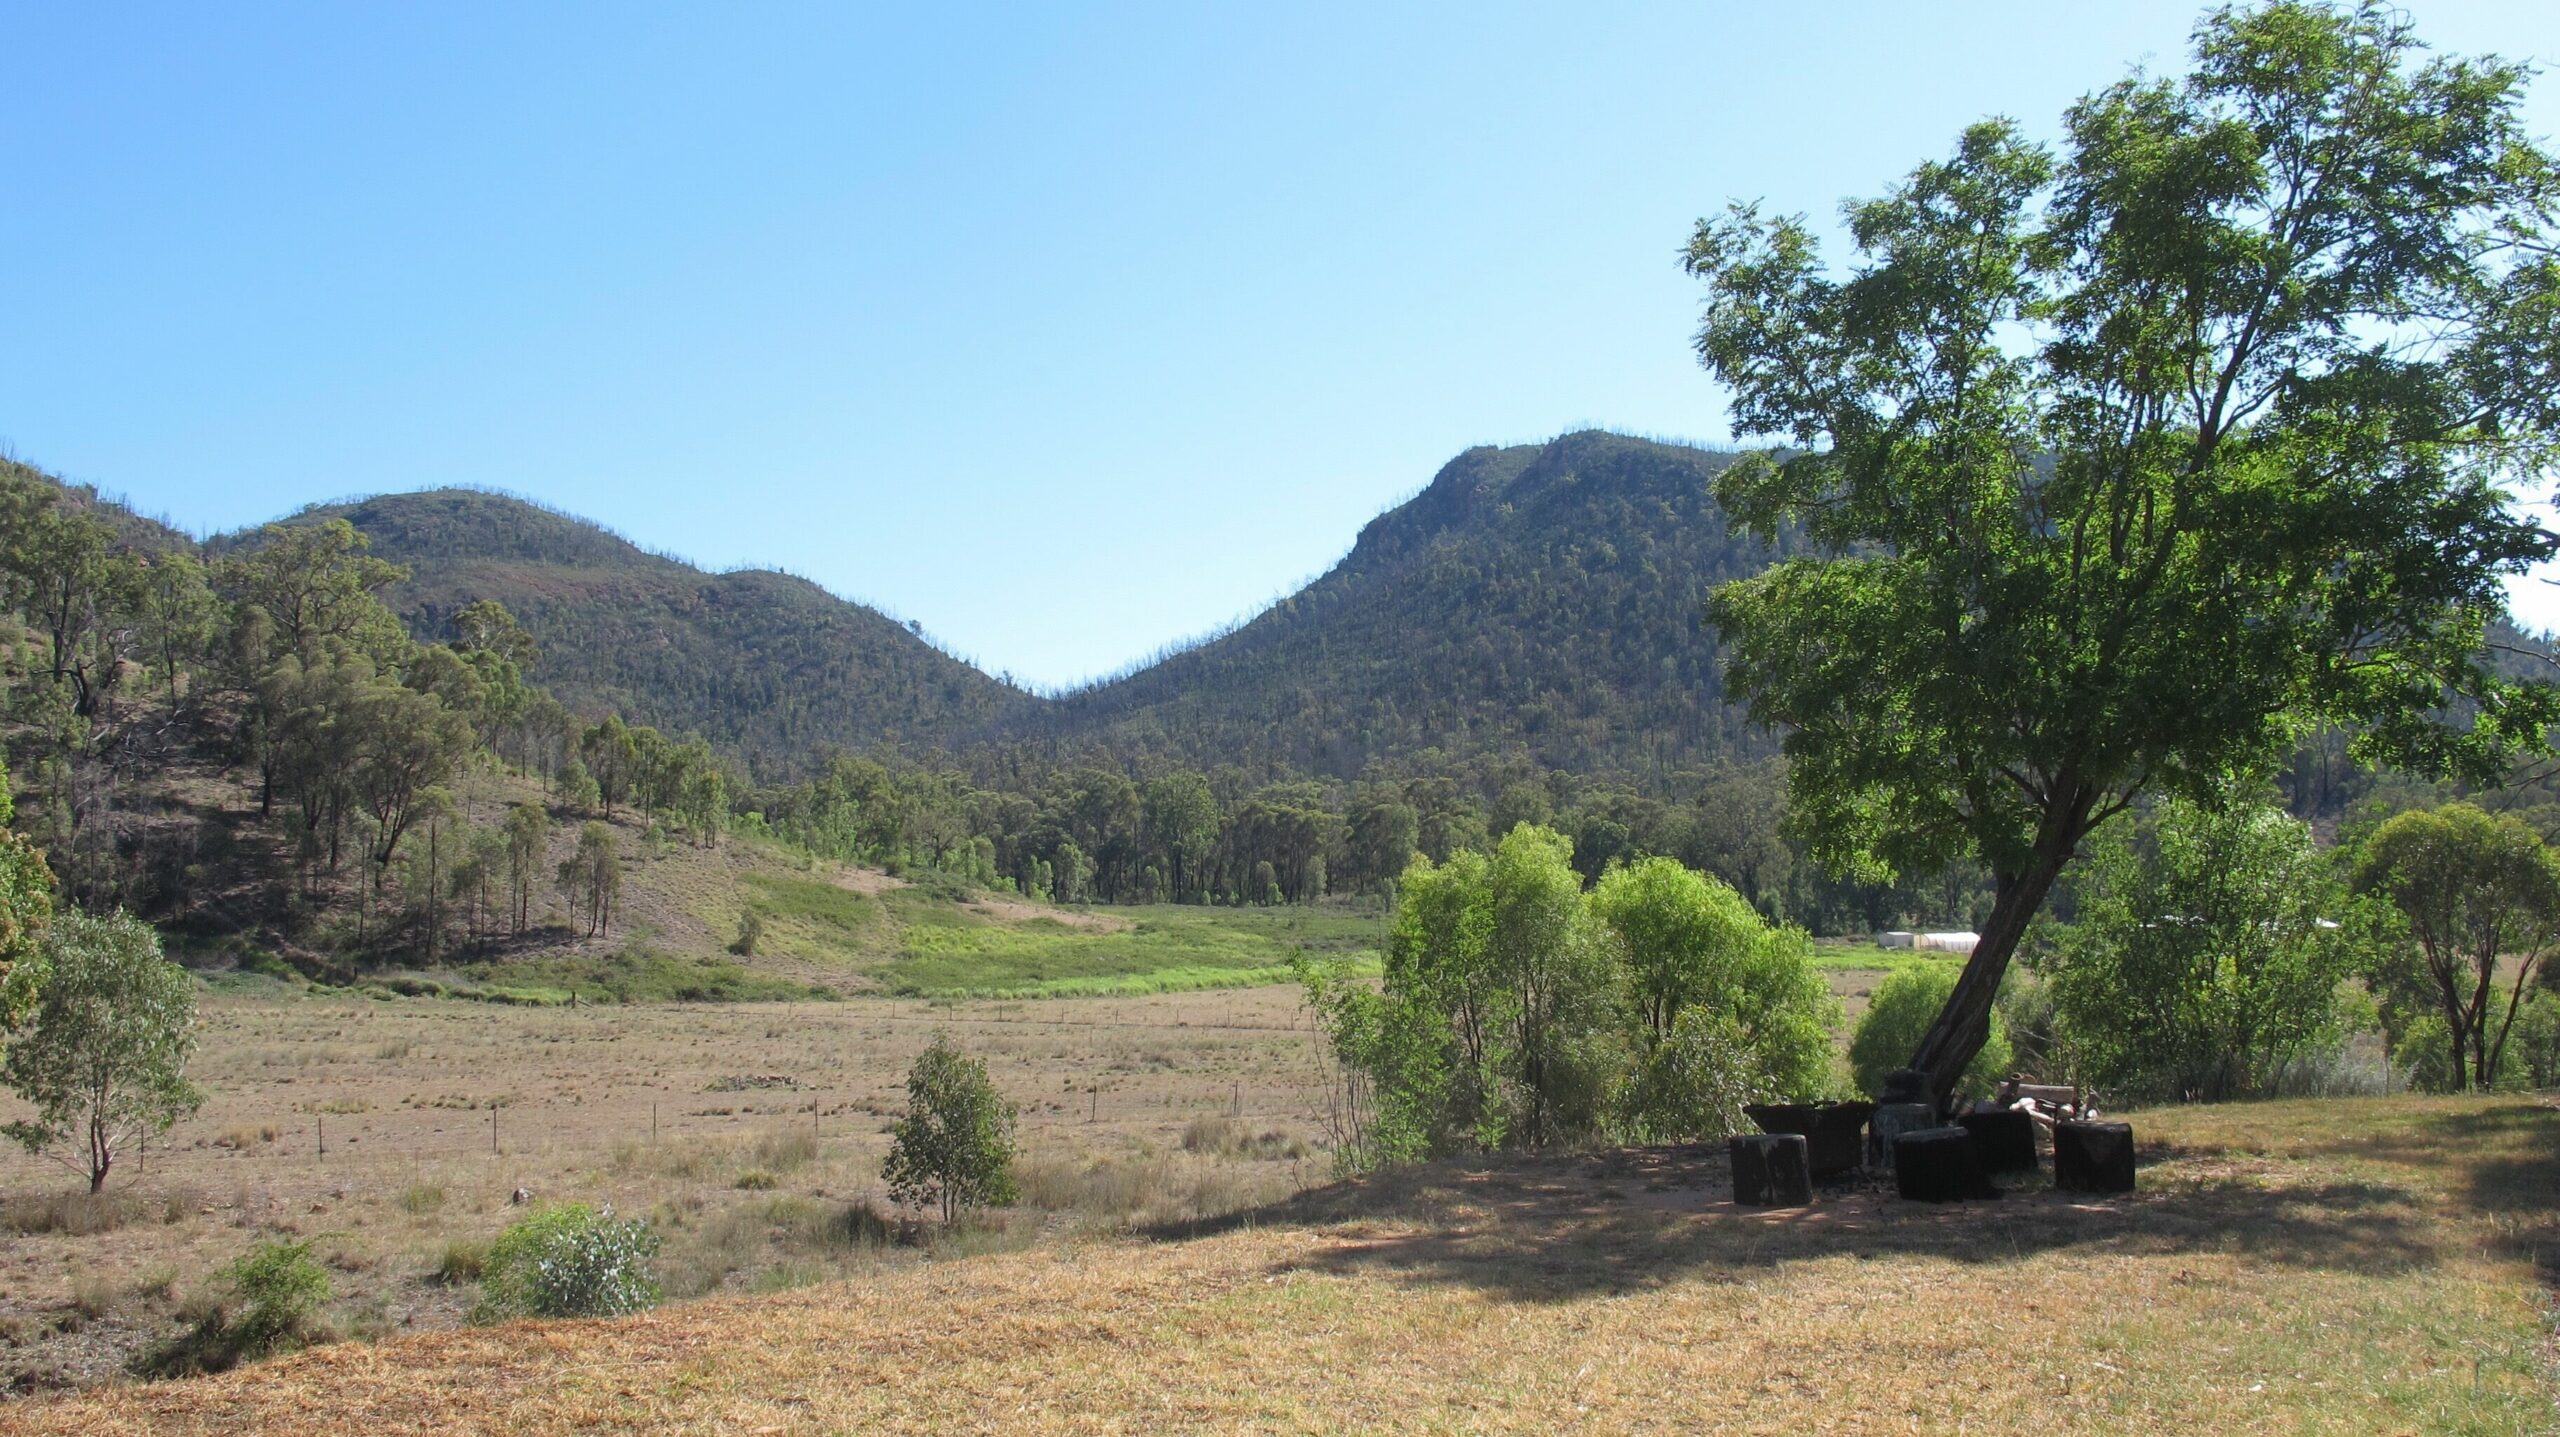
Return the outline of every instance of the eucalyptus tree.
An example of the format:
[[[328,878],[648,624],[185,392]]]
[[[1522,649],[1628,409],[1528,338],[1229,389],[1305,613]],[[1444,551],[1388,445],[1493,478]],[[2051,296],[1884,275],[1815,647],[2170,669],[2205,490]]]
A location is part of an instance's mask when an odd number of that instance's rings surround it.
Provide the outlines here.
[[[1817,857],[1852,872],[1934,871],[1970,855],[1992,874],[1995,898],[1977,949],[1913,1058],[1944,1094],[1984,1042],[1996,988],[2024,932],[2085,837],[2149,790],[2201,794],[2229,775],[2268,767],[2311,726],[2352,728],[2360,759],[2486,777],[2560,716],[2553,689],[2491,671],[2483,636],[2503,608],[2502,582],[2551,550],[2514,493],[2547,483],[2560,410],[2560,258],[2552,240],[2560,177],[2519,113],[2528,68],[2502,60],[2431,58],[2396,11],[2281,2],[2206,16],[2183,78],[2131,77],[2072,106],[2058,151],[1987,120],[1884,197],[1845,208],[1856,263],[1831,273],[1806,222],[1741,205],[1697,226],[1685,263],[1708,287],[1697,352],[1731,391],[1735,429],[1792,446],[1737,462],[1716,481],[1720,502],[1754,533],[1801,535],[1810,551],[1714,593],[1709,610],[1729,648],[1730,682],[1761,722],[1784,728],[1791,803]]]

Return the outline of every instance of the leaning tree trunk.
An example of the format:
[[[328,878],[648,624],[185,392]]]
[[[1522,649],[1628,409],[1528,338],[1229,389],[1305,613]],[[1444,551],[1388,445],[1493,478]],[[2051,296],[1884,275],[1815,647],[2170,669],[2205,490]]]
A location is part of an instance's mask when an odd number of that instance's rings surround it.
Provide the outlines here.
[[[1908,1065],[1925,1075],[1931,1099],[1943,1110],[1951,1108],[1962,1075],[1986,1043],[1996,996],[2008,965],[2082,835],[2085,818],[2064,826],[2061,837],[2050,831],[2031,853],[2024,872],[1995,874],[1995,902],[1987,923],[1952,993],[1922,1040]]]

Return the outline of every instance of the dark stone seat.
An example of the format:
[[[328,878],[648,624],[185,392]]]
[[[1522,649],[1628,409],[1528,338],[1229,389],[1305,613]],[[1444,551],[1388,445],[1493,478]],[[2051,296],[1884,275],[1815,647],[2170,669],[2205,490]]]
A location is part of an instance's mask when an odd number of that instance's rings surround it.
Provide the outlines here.
[[[1734,1135],[1728,1141],[1736,1204],[1759,1206],[1806,1206],[1812,1199],[1807,1140],[1802,1134]]]
[[[2135,1190],[2135,1167],[2132,1128],[2126,1123],[2065,1120],[2054,1125],[2054,1175],[2057,1188],[2096,1193],[2123,1193]]]
[[[1955,1121],[1973,1136],[1977,1154],[1983,1168],[1987,1173],[2032,1172],[2039,1168],[2035,1124],[2026,1112],[2007,1109],[1991,1109],[1962,1114]]]
[[[1901,1132],[1894,1140],[1894,1163],[1898,1193],[1905,1199],[1929,1202],[1957,1201],[1996,1195],[1985,1180],[1972,1135],[1960,1125]]]
[[[1831,1178],[1859,1167],[1863,1163],[1866,1126],[1876,1105],[1862,1101],[1792,1104],[1746,1104],[1744,1112],[1767,1134],[1796,1133],[1806,1137],[1811,1175],[1816,1181]]]

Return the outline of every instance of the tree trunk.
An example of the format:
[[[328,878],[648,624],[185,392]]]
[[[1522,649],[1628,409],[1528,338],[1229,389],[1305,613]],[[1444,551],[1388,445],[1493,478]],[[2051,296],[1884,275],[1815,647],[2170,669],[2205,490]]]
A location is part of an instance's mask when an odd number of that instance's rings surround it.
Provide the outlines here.
[[[2027,873],[1995,875],[1995,903],[1982,934],[1948,1000],[1916,1049],[1909,1065],[1926,1075],[1931,1100],[1944,1112],[1950,1105],[1963,1073],[1988,1040],[1990,1018],[2002,978],[2031,921],[2039,911],[2074,845],[2066,844],[2053,851],[2040,844]]]

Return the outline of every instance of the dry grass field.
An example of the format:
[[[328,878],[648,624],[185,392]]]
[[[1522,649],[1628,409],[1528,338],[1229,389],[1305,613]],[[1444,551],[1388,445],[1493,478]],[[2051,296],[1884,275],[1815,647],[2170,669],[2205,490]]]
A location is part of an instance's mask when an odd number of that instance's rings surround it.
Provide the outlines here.
[[[173,1328],[220,1268],[263,1236],[311,1237],[338,1290],[331,1320],[357,1338],[461,1322],[471,1294],[436,1281],[458,1255],[463,1264],[513,1216],[512,1194],[601,1202],[654,1217],[668,1240],[663,1266],[673,1297],[772,1289],[913,1259],[832,1240],[825,1214],[880,1195],[878,1167],[909,1063],[937,1031],[981,1057],[1020,1110],[1028,1195],[1039,1207],[979,1243],[1023,1242],[1043,1228],[1180,1218],[1262,1202],[1323,1178],[1315,1053],[1295,989],[1278,987],[1109,999],[931,1004],[887,999],[795,1003],[542,1007],[272,992],[209,995],[195,1076],[209,1094],[205,1108],[112,1177],[104,1201],[90,1201],[71,1172],[0,1148],[0,1391],[26,1392],[108,1379]]]
[[[1719,1156],[1671,1149],[1426,1169],[1284,1198],[1229,1219],[897,1265],[766,1297],[721,1297],[614,1322],[522,1324],[341,1344],[220,1377],[33,1400],[6,1415],[24,1433],[224,1432],[1321,1432],[2542,1433],[2554,1430],[2551,1335],[2539,1261],[2560,1248],[2560,1112],[2542,1100],[2389,1098],[2140,1114],[2147,1156],[2139,1194],[2094,1201],[2027,1187],[2000,1201],[1933,1210],[1854,1190],[1799,1212],[1740,1211],[1725,1202]]]
[[[1799,1213],[1736,1210],[1720,1152],[1662,1149],[1438,1167],[1336,1185],[1322,1149],[1327,1092],[1298,992],[1287,985],[1078,998],[929,1001],[855,992],[835,1001],[543,1006],[363,995],[229,974],[207,990],[197,1074],[209,1101],[91,1201],[63,1169],[0,1151],[0,1430],[37,1432],[1108,1431],[1732,1431],[2542,1433],[2560,1431],[2546,1283],[2560,1255],[2560,1110],[2539,1099],[2349,1099],[2137,1114],[2146,1164],[2137,1196],[2089,1202],[2028,1185],[2001,1201],[1935,1211],[1850,1187]],[[938,1031],[980,1057],[1022,1112],[1024,1204],[956,1236],[883,1243],[846,1219],[883,1201],[877,1170],[907,1064]],[[471,1327],[471,1271],[524,1193],[651,1217],[670,1305],[629,1321]],[[221,1294],[221,1267],[270,1237],[308,1239],[332,1276],[328,1346],[219,1377],[140,1383],[133,1366]],[[904,940],[897,963],[939,953],[1049,972],[1048,928],[1112,939],[1126,920],[991,912],[948,924],[961,948]],[[1882,974],[1835,960],[1824,973],[1852,1012]]]

